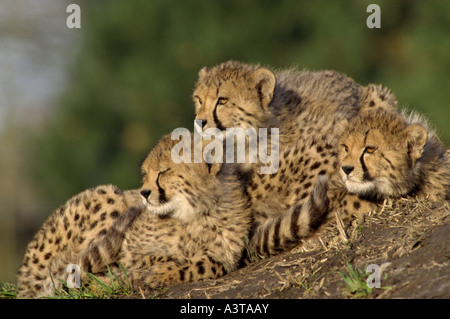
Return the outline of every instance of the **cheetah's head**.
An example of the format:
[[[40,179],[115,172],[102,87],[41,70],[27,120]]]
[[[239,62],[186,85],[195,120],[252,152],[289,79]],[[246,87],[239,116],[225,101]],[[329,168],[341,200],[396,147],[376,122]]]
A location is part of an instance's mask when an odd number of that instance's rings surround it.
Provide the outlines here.
[[[369,197],[381,198],[404,195],[412,191],[418,182],[418,173],[421,164],[419,159],[422,155],[427,139],[427,130],[419,124],[408,124],[401,115],[383,110],[365,112],[352,120],[348,125],[349,129],[340,139],[340,145],[339,154],[341,165],[339,172],[349,192]]]
[[[193,95],[193,99],[195,104],[196,120],[201,120],[203,124],[203,129],[212,128],[218,128],[221,130],[228,128],[240,127],[245,129],[251,127],[267,127],[266,122],[270,114],[268,106],[273,97],[276,81],[275,76],[270,70],[260,67],[255,67],[243,64],[237,62],[229,61],[210,69],[206,67],[199,71],[199,77]]]
[[[170,135],[167,135],[154,147],[143,163],[141,169],[143,177],[143,185],[141,188],[141,193],[144,203],[150,212],[158,215],[162,217],[170,217],[179,219],[184,221],[188,221],[202,214],[208,214],[210,209],[216,206],[216,203],[221,193],[220,188],[220,184],[216,176],[221,169],[221,165],[217,163],[210,165],[202,161],[202,163],[187,163],[174,161],[172,151],[173,147],[180,142],[176,140],[172,140]]]

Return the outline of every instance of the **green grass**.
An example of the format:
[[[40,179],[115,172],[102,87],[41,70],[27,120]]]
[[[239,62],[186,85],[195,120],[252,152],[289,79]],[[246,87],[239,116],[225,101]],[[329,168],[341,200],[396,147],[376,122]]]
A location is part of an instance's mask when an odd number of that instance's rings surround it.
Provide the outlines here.
[[[90,273],[86,273],[88,277],[80,288],[69,288],[64,280],[58,280],[63,284],[63,288],[57,289],[54,281],[53,281],[55,289],[53,296],[43,297],[47,299],[107,299],[120,298],[133,295],[134,292],[130,285],[128,276],[125,269],[120,265],[123,275],[122,277],[112,272],[108,266],[107,278],[109,283]],[[16,285],[8,283],[0,283],[0,299],[17,299],[17,289]]]
[[[13,299],[17,298],[17,289],[16,285],[9,283],[0,283],[0,299]]]
[[[123,266],[119,265],[123,273],[123,279],[111,271],[111,269],[107,265],[109,284],[106,283],[98,277],[90,273],[87,273],[88,277],[85,283],[84,282],[80,288],[68,288],[65,281],[60,281],[63,283],[64,289],[57,289],[56,286],[54,296],[47,298],[56,299],[109,299],[132,295],[134,292],[130,285],[126,271]]]
[[[362,298],[366,297],[371,294],[373,289],[368,286],[366,281],[369,275],[367,272],[362,270],[358,267],[353,268],[347,261],[346,264],[347,272],[341,271],[340,274],[344,282],[346,289],[346,294],[350,296],[358,298]]]

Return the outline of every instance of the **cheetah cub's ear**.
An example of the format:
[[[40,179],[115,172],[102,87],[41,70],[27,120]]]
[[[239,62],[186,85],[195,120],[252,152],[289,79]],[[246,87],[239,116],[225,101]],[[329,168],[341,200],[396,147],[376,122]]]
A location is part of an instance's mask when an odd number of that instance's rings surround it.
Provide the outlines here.
[[[199,81],[200,81],[209,73],[210,69],[209,67],[203,67],[203,68],[199,70],[198,75]]]
[[[268,105],[271,101],[273,97],[275,88],[276,80],[275,76],[271,70],[261,67],[254,71],[251,75],[251,80],[257,92],[260,103],[264,110],[267,110]]]
[[[404,130],[405,138],[407,145],[408,153],[410,156],[413,163],[414,164],[416,160],[420,158],[423,152],[425,144],[427,140],[427,133],[425,129],[421,125],[413,124],[415,125],[410,125]]]

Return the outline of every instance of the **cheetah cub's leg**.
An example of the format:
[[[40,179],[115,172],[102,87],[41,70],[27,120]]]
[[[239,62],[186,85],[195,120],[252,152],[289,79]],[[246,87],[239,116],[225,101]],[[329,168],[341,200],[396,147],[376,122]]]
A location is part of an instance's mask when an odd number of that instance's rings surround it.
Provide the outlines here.
[[[132,259],[137,262],[131,267],[127,268],[127,274],[134,289],[135,288],[143,286],[150,288],[155,288],[163,286],[167,286],[180,283],[191,282],[206,279],[211,279],[219,277],[226,274],[226,269],[221,263],[211,256],[207,254],[196,256],[189,258],[174,256],[163,256],[159,257],[137,254],[133,254]]]
[[[376,210],[379,206],[379,202],[372,201],[359,197],[358,195],[346,193],[342,199],[332,207],[334,208],[330,216],[332,219],[335,214],[339,214],[340,219],[345,222],[349,222],[359,215],[364,214],[368,214],[371,212]]]
[[[119,258],[118,256],[121,250],[123,241],[125,236],[125,232],[132,223],[145,209],[144,207],[131,207],[130,209],[118,217],[116,221],[106,234],[101,237],[97,240],[90,244],[86,250],[82,252],[78,258],[80,267],[84,270],[93,274],[101,272],[107,269],[106,265],[117,262]]]
[[[371,200],[348,192],[344,183],[339,175],[336,174],[331,177],[327,194],[330,201],[329,208],[330,206],[329,213],[327,216],[327,223],[338,223],[338,225],[349,224],[354,218],[377,210],[381,202],[375,199]]]
[[[255,233],[250,242],[250,250],[255,250],[260,256],[270,256],[292,248],[299,244],[301,240],[313,234],[319,227],[326,218],[329,206],[329,201],[327,196],[328,182],[328,178],[324,175],[319,175],[316,183],[313,188],[309,197],[305,203],[295,205],[286,212],[275,218],[269,219],[257,228]]]
[[[394,94],[388,88],[381,85],[369,84],[366,88],[366,94],[362,103],[361,112],[377,109],[384,109],[390,111],[397,111],[398,103],[396,98]]]
[[[347,241],[348,237],[347,230],[353,220],[357,217],[365,215],[377,210],[379,207],[380,202],[372,201],[367,199],[361,198],[357,195],[346,192],[343,188],[339,193],[342,193],[338,196],[331,190],[328,194],[330,198],[330,211],[327,217],[327,223],[334,223],[339,231],[341,238]]]
[[[108,231],[90,244],[86,249],[82,251],[76,256],[69,252],[54,260],[48,268],[51,272],[51,276],[45,280],[44,285],[46,291],[51,292],[55,289],[64,289],[63,285],[64,279],[68,277],[67,270],[67,266],[71,264],[79,265],[81,272],[81,282],[87,279],[87,272],[94,274],[99,274],[98,278],[102,278],[109,284],[109,276],[102,277],[101,273],[107,271],[107,266],[117,262],[119,254],[121,250],[125,232],[128,227],[143,210],[143,207],[132,207],[127,211],[120,215]]]

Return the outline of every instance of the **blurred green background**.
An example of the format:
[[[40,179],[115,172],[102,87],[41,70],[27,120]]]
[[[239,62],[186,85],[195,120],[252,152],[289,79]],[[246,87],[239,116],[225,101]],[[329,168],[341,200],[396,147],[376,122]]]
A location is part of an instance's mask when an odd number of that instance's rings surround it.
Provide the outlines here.
[[[37,65],[48,65],[62,73],[61,79],[39,84],[27,105],[8,103],[27,92],[26,82],[45,78],[40,72],[29,73],[32,64],[21,69],[12,68],[11,75],[3,79],[0,137],[2,174],[0,178],[0,280],[13,282],[26,245],[52,210],[80,191],[99,184],[112,183],[123,189],[140,187],[139,166],[147,153],[160,137],[178,127],[193,128],[194,111],[191,94],[199,69],[231,59],[281,68],[333,69],[346,74],[362,84],[381,83],[389,87],[397,96],[401,106],[419,111],[428,117],[447,146],[450,142],[449,111],[450,89],[450,1],[269,1],[221,1],[213,0],[191,1],[160,0],[144,1],[103,0],[95,1],[70,1],[46,0],[44,9],[32,6],[30,1],[18,0],[10,15],[37,17],[34,24],[23,18],[23,25],[12,19],[13,28],[0,24],[0,51],[4,38],[13,38],[24,43],[22,49],[12,50],[15,56],[25,49],[31,55],[36,54],[26,45],[34,39],[40,47],[40,58],[31,60]],[[81,6],[81,29],[67,29],[65,22],[69,14],[65,9],[70,2]],[[367,7],[371,2],[381,6],[381,29],[369,29],[366,25]],[[38,108],[32,102],[45,92],[52,92],[44,105]],[[56,35],[45,37],[38,29],[44,26]],[[8,89],[12,75],[18,77],[16,89]],[[34,33],[44,38],[36,40]]]

